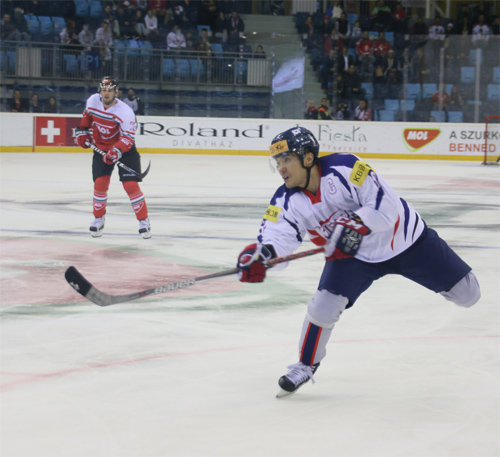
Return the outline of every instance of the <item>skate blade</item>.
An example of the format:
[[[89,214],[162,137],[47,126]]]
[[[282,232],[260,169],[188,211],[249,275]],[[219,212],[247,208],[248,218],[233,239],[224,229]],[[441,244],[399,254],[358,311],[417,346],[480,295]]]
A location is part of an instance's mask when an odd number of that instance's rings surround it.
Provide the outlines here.
[[[282,398],[291,395],[295,393],[295,391],[292,392],[286,391],[285,390],[280,388],[280,389],[276,395],[276,398]]]

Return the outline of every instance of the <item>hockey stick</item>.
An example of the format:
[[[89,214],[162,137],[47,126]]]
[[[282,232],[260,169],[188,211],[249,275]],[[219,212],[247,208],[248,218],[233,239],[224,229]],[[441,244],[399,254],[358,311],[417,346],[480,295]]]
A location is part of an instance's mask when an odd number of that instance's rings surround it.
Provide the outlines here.
[[[122,163],[116,160],[115,164],[120,167],[126,171],[135,175],[142,179],[147,175],[150,169],[151,163],[150,161],[148,165],[148,166],[144,172],[143,173],[139,173],[131,168]],[[97,153],[104,157],[106,154],[106,152],[97,147],[94,143],[89,146]]]
[[[102,292],[93,286],[74,266],[70,266],[65,273],[65,277],[67,281],[76,291],[89,300],[102,307],[124,302],[135,300],[149,295],[158,294],[188,287],[205,280],[227,276],[235,274],[239,271],[238,267],[203,276],[183,280],[148,289],[133,293],[122,295],[112,295]],[[272,259],[266,263],[267,268],[270,268],[277,264],[313,255],[318,253],[323,252],[323,248],[316,248]]]

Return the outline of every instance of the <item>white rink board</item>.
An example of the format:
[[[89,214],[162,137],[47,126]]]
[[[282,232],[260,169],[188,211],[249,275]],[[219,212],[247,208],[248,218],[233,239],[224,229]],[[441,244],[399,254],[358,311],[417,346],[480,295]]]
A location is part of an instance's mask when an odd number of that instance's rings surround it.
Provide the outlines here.
[[[338,152],[353,153],[367,157],[382,158],[387,157],[404,158],[470,160],[482,160],[484,156],[484,124],[422,123],[393,123],[371,122],[290,120],[156,117],[139,116],[136,142],[140,151],[155,153],[177,153],[249,155],[266,155],[272,138],[277,134],[296,125],[301,125],[310,129],[318,139],[321,153],[326,154]],[[35,123],[33,114],[0,113],[0,152],[17,152],[11,148],[28,147],[33,149],[24,152],[49,152],[52,145],[59,152],[83,152],[76,144],[70,131],[66,136],[66,130],[73,130],[79,116],[56,115],[52,116],[38,115]],[[488,142],[489,153],[493,156],[500,154],[500,132],[496,131]]]

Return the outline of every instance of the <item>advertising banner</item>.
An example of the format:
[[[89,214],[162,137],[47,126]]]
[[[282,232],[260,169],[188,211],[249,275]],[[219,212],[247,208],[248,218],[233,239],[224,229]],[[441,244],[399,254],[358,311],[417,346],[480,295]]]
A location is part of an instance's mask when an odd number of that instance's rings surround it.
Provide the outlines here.
[[[484,124],[425,123],[402,123],[292,120],[166,117],[139,116],[136,137],[136,143],[139,150],[145,153],[190,154],[263,155],[267,155],[270,142],[275,135],[287,129],[300,125],[310,129],[319,141],[321,154],[340,153],[354,153],[364,157],[387,158],[466,160],[482,160],[486,145]],[[33,152],[85,152],[75,143],[74,132],[80,121],[81,116],[43,115],[7,116],[2,114],[1,119],[0,151],[13,150],[12,146],[29,146]],[[489,155],[500,154],[500,139],[498,130],[491,130],[487,144]],[[18,132],[32,132],[31,138]]]

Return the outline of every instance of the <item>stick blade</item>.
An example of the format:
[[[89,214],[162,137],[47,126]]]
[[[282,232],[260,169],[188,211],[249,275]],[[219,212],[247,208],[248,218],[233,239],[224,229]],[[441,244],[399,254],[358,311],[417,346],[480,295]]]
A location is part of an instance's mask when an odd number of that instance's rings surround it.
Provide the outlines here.
[[[149,173],[151,165],[151,160],[148,165],[148,166],[144,172],[140,174],[141,179],[145,178],[145,176]]]
[[[65,273],[65,278],[70,285],[76,291],[84,297],[91,301],[100,306],[106,306],[113,304],[112,297],[97,290],[74,266],[69,266]]]

